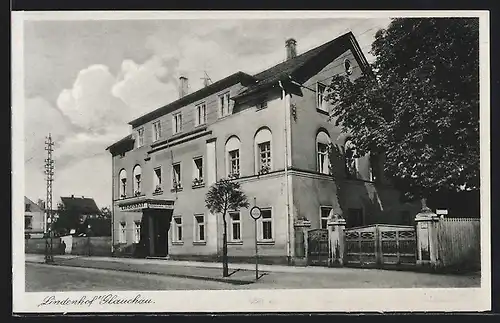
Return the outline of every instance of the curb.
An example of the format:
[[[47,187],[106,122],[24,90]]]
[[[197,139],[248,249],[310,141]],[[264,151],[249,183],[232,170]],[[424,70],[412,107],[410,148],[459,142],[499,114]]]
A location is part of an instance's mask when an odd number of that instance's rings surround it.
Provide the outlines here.
[[[55,263],[47,264],[43,262],[31,261],[27,260],[26,263],[42,264],[47,265],[66,267],[86,268],[99,269],[105,270],[126,272],[148,274],[153,275],[174,277],[181,278],[186,278],[200,280],[211,281],[222,282],[235,285],[246,285],[256,282],[253,280],[248,280],[227,278],[223,278],[202,276],[196,275],[176,274],[166,273],[152,272],[144,270],[128,269],[127,268],[113,269],[91,266],[86,266],[67,264]]]

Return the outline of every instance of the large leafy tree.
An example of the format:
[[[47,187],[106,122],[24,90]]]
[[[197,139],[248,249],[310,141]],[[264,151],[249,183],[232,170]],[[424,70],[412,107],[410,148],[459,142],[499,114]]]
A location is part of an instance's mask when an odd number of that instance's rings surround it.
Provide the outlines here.
[[[388,27],[377,32],[372,47],[375,60],[371,67],[373,73],[352,81],[344,76],[334,76],[327,99],[333,104],[332,119],[346,132],[350,133],[359,155],[369,153],[376,156],[384,155],[384,173],[409,198],[425,198],[439,191],[477,190],[479,186],[479,33],[478,18],[399,18],[392,20]]]
[[[229,277],[228,262],[227,237],[227,220],[226,218],[228,211],[236,211],[242,208],[248,208],[249,204],[246,194],[242,190],[240,184],[237,182],[225,179],[221,179],[211,186],[208,192],[207,192],[205,200],[206,206],[212,214],[221,214],[223,221],[223,254],[222,258],[223,266],[223,277]]]

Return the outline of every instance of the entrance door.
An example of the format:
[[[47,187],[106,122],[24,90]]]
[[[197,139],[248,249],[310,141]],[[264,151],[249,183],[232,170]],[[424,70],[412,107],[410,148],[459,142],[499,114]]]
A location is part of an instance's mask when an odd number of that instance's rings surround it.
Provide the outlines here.
[[[153,247],[154,252],[153,256],[160,257],[166,257],[168,254],[168,233],[170,221],[169,222],[169,217],[165,214],[159,212],[151,215],[153,222],[153,237],[154,249]]]

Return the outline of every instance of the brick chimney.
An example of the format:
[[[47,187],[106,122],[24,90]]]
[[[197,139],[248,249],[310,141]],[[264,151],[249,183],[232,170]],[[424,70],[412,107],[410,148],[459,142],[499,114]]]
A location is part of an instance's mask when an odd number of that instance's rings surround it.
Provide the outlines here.
[[[179,79],[179,98],[181,98],[188,94],[188,78],[184,76],[181,76]]]
[[[297,43],[295,39],[291,38],[290,38],[285,41],[286,54],[286,60],[292,59],[293,58],[297,56],[297,52],[296,45]]]

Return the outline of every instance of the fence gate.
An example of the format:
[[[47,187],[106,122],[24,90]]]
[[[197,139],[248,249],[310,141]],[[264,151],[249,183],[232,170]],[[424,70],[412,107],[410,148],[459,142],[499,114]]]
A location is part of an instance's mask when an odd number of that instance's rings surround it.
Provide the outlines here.
[[[328,266],[329,248],[329,244],[328,229],[314,229],[309,231],[308,232],[308,264],[313,265]]]
[[[369,225],[371,226],[358,227],[346,229],[345,234],[345,244],[346,248],[345,255],[345,263],[347,266],[378,267],[415,265],[416,261],[416,238],[415,229],[410,226],[384,225]]]

